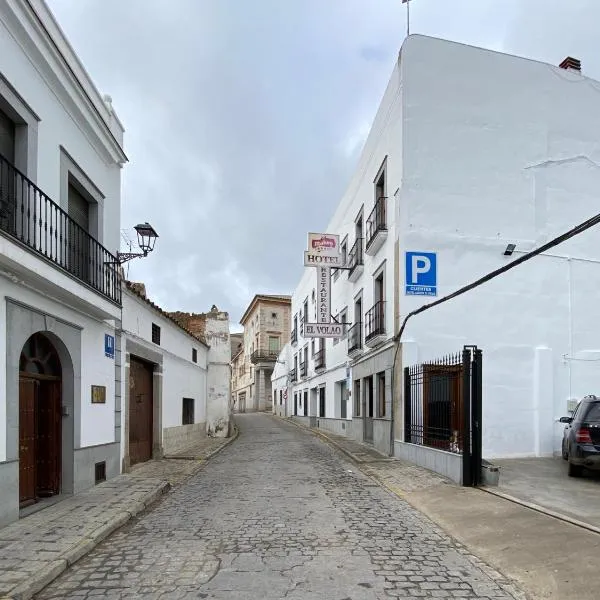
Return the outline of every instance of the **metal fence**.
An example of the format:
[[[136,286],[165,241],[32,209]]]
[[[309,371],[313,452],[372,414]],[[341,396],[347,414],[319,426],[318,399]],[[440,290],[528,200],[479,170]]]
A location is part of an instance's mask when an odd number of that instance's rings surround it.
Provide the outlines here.
[[[482,389],[481,373],[482,361],[481,351],[474,346],[466,346],[461,353],[451,354],[438,360],[404,368],[404,441],[457,454],[463,455],[463,485],[478,485],[481,466],[481,423]]]

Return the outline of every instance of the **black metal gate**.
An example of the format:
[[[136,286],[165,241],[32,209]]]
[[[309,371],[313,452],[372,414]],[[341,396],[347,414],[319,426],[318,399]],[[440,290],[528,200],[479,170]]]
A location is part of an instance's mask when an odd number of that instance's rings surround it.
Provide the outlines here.
[[[426,446],[462,455],[462,480],[464,486],[475,486],[480,484],[482,455],[481,431],[482,411],[482,352],[475,346],[465,346],[462,353],[453,354],[438,360],[404,368],[404,404],[405,442]]]

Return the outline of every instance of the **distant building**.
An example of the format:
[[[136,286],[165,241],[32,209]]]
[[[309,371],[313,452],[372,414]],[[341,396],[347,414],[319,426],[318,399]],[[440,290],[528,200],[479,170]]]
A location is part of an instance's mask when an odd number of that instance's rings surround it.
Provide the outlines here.
[[[290,335],[290,318],[291,296],[255,295],[240,321],[244,328],[243,345],[232,359],[231,369],[233,402],[234,412],[261,411],[272,409],[272,395],[271,376],[280,352]]]

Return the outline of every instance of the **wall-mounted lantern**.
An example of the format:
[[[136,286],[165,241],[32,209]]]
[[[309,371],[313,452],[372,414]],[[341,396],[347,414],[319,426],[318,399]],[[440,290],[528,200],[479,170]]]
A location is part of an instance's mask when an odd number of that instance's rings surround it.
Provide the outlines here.
[[[152,252],[158,235],[152,226],[148,222],[136,225],[134,228],[136,230],[138,239],[138,244],[142,252],[136,253],[125,253],[117,252],[116,256],[117,260],[116,263],[108,263],[111,264],[122,264],[132,259],[139,257],[146,257],[148,253]]]

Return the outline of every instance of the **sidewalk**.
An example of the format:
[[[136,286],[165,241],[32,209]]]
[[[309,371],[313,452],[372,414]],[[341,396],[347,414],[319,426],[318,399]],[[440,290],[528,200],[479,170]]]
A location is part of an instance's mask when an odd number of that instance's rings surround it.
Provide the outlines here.
[[[207,459],[237,438],[237,429],[231,438],[207,438],[186,451],[169,458],[147,462],[135,466],[130,473],[121,475],[79,494],[75,495],[0,529],[0,600],[27,600],[46,586],[70,566],[89,552],[110,534],[157,501],[173,486],[179,485],[200,469]]]
[[[513,580],[533,600],[598,600],[600,584],[599,556],[600,552],[600,535],[577,526],[489,493],[483,489],[460,487],[440,476],[420,467],[395,459],[387,458],[371,448],[340,436],[309,429],[286,418],[285,420],[320,437],[350,458],[360,470],[438,524],[477,557]]]

